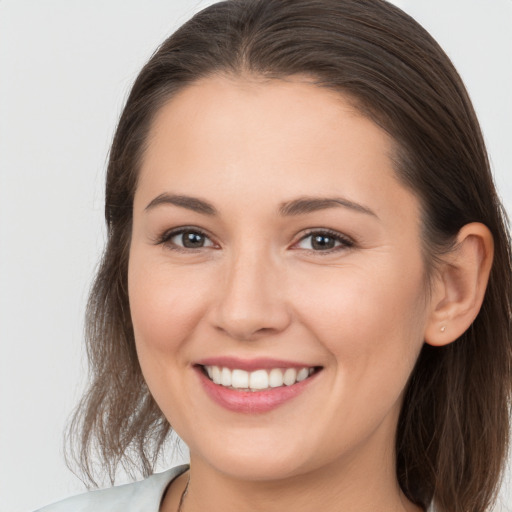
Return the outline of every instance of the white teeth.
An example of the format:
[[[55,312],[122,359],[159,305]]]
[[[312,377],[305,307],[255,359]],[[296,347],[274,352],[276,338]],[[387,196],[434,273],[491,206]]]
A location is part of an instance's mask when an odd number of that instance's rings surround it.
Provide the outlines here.
[[[265,389],[269,387],[269,376],[266,370],[258,370],[257,371],[251,372],[249,378],[249,387],[252,389]]]
[[[234,388],[243,389],[249,388],[249,372],[242,370],[236,369],[232,371],[232,380],[231,384]],[[230,369],[223,368],[228,371]]]
[[[297,382],[303,381],[304,380],[309,376],[309,372],[308,368],[302,368],[297,374]]]
[[[270,371],[269,378],[269,383],[270,387],[279,387],[283,386],[283,374],[282,370],[278,369],[273,369]]]
[[[297,372],[294,368],[289,368],[284,372],[283,381],[286,386],[288,386],[292,385],[296,382]]]
[[[261,390],[280,387],[284,385],[289,386],[306,379],[315,372],[314,367],[290,368],[283,369],[277,368],[269,370],[262,369],[251,372],[239,369],[230,369],[225,367],[213,366],[204,366],[205,370],[211,380],[216,384],[242,390]]]
[[[215,384],[221,384],[221,371],[219,367],[215,366],[212,367],[212,372],[213,374],[212,379]]]
[[[221,385],[227,387],[231,386],[232,382],[232,376],[231,371],[227,368],[222,368],[221,373]]]

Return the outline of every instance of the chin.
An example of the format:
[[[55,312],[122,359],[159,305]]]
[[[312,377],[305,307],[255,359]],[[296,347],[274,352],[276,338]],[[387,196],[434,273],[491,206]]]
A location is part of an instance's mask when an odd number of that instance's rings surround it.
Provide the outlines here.
[[[216,439],[224,439],[225,443],[219,443],[212,439],[210,443],[205,443],[200,446],[190,448],[192,465],[195,460],[199,460],[223,474],[228,475],[233,479],[249,481],[270,481],[293,477],[306,473],[322,465],[320,461],[314,461],[319,455],[312,449],[308,449],[307,440],[292,440],[290,436],[286,440],[267,432],[256,433],[248,438],[228,441],[227,436],[220,436]]]
[[[210,463],[217,471],[237,480],[252,481],[275,481],[300,475],[307,472],[307,468],[303,461],[290,460],[287,458],[277,457],[267,453],[252,454],[247,456],[233,453],[233,454],[224,452],[221,458],[215,458]]]

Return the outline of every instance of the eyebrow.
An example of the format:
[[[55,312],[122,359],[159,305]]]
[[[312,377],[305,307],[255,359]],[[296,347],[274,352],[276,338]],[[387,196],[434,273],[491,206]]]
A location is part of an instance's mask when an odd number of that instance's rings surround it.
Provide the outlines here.
[[[336,197],[332,198],[302,197],[297,199],[287,202],[281,204],[279,208],[280,215],[287,216],[291,216],[300,215],[335,207],[344,207],[356,211],[356,212],[378,217],[371,209],[358,203],[342,198]]]
[[[314,197],[305,196],[289,201],[281,203],[278,209],[279,216],[296,216],[306,214],[325,209],[337,207],[343,207],[361,213],[373,216],[379,218],[371,209],[358,203],[342,198],[336,197],[332,198]],[[204,200],[191,196],[162,193],[151,201],[145,208],[146,212],[160,205],[167,204],[173,205],[188,209],[204,215],[213,216],[218,215],[218,210],[210,203]]]
[[[151,201],[146,207],[145,211],[151,210],[157,206],[164,204],[169,204],[185,208],[196,212],[202,214],[213,216],[217,215],[218,213],[215,207],[206,201],[191,196],[162,193]]]

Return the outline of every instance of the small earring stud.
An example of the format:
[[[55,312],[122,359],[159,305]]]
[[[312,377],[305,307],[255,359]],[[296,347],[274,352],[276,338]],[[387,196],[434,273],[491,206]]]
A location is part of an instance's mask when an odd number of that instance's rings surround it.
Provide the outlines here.
[[[440,329],[442,333],[443,331],[443,334],[446,330],[446,326],[442,326]]]

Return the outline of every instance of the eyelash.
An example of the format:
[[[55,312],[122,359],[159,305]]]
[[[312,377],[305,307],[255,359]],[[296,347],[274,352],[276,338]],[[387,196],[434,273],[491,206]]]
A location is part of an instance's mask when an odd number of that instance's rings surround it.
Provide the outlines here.
[[[308,231],[305,235],[301,237],[299,241],[294,244],[294,246],[314,235],[326,237],[331,238],[336,242],[340,244],[336,247],[329,249],[323,250],[305,249],[309,252],[321,255],[328,255],[338,251],[350,249],[354,247],[355,245],[354,241],[345,235],[335,231],[327,229],[314,229]]]
[[[326,229],[318,229],[314,230],[310,230],[295,243],[294,246],[314,235],[328,237],[341,244],[336,247],[324,250],[304,249],[308,252],[323,255],[327,255],[342,250],[346,250],[355,246],[354,241],[348,237],[332,230]],[[197,250],[193,248],[186,248],[170,243],[171,239],[177,236],[188,232],[200,235],[210,240],[209,235],[199,228],[187,226],[164,232],[156,241],[156,245],[163,245],[168,248],[175,251],[185,253]],[[205,247],[199,247],[198,249],[202,249]]]
[[[170,240],[176,236],[188,232],[200,235],[208,239],[211,239],[205,232],[198,228],[184,226],[186,227],[179,228],[164,232],[161,236],[159,236],[156,242],[157,245],[162,245],[172,250],[179,252],[186,253],[190,253],[190,251],[196,250],[192,248],[181,247],[177,245],[171,243]],[[202,247],[198,249],[202,249]]]

